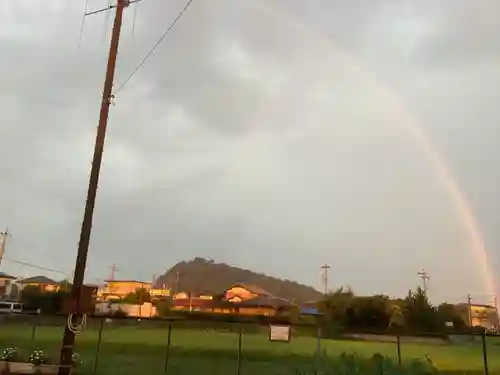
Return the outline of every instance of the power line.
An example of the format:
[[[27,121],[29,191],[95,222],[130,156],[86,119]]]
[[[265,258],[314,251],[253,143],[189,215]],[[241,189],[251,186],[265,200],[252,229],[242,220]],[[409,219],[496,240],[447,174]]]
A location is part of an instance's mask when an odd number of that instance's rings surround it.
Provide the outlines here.
[[[124,88],[124,87],[132,78],[145,63],[147,61],[170,32],[176,24],[179,19],[184,15],[191,4],[194,0],[189,0],[183,9],[170,25],[167,29],[159,39],[153,46],[146,56],[145,56],[132,72],[118,88],[114,93],[115,95]]]
[[[4,259],[9,262],[18,264],[31,267],[60,274],[67,276],[67,273],[59,270],[43,266],[40,266],[29,262],[17,260],[5,257]]]

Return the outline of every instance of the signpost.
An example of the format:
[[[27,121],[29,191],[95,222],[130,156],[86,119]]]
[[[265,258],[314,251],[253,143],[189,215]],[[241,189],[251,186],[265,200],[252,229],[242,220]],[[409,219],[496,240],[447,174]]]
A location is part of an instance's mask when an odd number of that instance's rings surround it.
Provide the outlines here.
[[[279,342],[290,342],[291,338],[291,327],[289,326],[277,325],[270,325],[269,328],[269,339],[270,341]]]

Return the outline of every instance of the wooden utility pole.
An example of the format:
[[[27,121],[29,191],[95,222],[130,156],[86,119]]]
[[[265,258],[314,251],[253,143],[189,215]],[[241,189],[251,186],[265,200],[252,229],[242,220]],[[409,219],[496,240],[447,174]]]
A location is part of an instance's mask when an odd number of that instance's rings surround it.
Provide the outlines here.
[[[93,216],[105,141],[105,138],[110,106],[113,98],[112,91],[122,23],[124,8],[129,5],[130,0],[117,0],[115,17],[113,27],[102,98],[90,176],[89,180],[87,196],[80,236],[72,286],[71,291],[71,310],[73,317],[82,313],[80,310],[80,303],[92,227]],[[71,372],[72,360],[75,338],[75,333],[67,324],[65,328],[60,356],[60,366],[58,375],[69,375]]]
[[[498,301],[496,295],[494,298],[494,304],[496,316],[496,326],[495,328],[498,332],[500,329],[500,317],[498,307]]]
[[[472,301],[470,293],[467,298],[468,302],[467,301],[468,307],[468,320],[469,326],[471,329],[472,331],[473,326],[472,309]]]
[[[423,271],[418,272],[418,274],[422,281],[424,293],[427,295],[428,287],[428,281],[430,278],[428,274],[425,270],[421,270]]]
[[[327,296],[328,292],[328,271],[332,268],[328,265],[326,264],[322,266],[321,265],[322,275],[322,280],[324,292],[324,295]]]
[[[116,271],[120,270],[115,266],[117,265],[113,264],[110,268],[111,268],[110,281],[114,281],[115,279]]]
[[[175,298],[176,294],[179,292],[178,289],[180,274],[180,273],[178,270],[176,273],[176,276],[174,288],[174,293],[173,298]]]
[[[7,238],[10,237],[11,237],[11,233],[9,231],[7,227],[4,232],[0,232],[0,265],[1,265],[5,251],[7,243]]]

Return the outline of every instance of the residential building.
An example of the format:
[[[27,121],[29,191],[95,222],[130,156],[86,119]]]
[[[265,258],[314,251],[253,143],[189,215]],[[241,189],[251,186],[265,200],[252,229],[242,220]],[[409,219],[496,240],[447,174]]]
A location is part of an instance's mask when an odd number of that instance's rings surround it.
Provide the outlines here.
[[[9,297],[11,297],[13,290],[14,281],[16,280],[16,277],[0,272],[0,298],[3,299],[9,299]]]
[[[191,296],[187,293],[178,293],[173,300],[172,310],[179,310],[198,311],[220,313],[238,313],[248,315],[254,315],[273,316],[279,311],[287,308],[291,305],[287,300],[272,295],[268,292],[255,285],[238,284],[224,291],[222,299],[206,298],[206,296],[196,297]]]
[[[455,306],[457,312],[467,326],[478,327],[482,327],[488,329],[494,329],[500,327],[497,308],[495,306],[482,304],[474,304],[462,303]]]
[[[34,287],[38,288],[42,292],[57,292],[61,287],[61,283],[44,276],[36,276],[32,277],[18,280],[14,283],[18,286],[18,291],[21,292],[28,287]]]
[[[135,292],[139,289],[144,289],[149,292],[152,288],[152,284],[149,282],[145,282],[134,280],[105,280],[105,286],[98,291],[98,299],[103,300],[115,300],[120,299],[130,294]]]
[[[107,316],[112,315],[120,311],[129,317],[135,317],[139,318],[152,317],[156,315],[157,311],[155,306],[148,302],[143,304],[130,304],[114,303],[109,301],[107,302],[100,302],[95,305],[95,311],[94,309],[96,315],[103,315]]]

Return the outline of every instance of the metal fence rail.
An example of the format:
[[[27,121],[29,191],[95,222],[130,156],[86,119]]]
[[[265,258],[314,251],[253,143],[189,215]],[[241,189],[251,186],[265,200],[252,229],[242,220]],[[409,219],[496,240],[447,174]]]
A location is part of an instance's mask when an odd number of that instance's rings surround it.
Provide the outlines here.
[[[450,334],[445,341],[441,335],[427,333],[414,337],[376,332],[344,334],[336,338],[323,338],[319,327],[302,325],[293,326],[291,343],[269,343],[268,326],[246,323],[185,322],[159,319],[89,318],[86,330],[76,339],[76,350],[81,356],[84,363],[79,371],[83,374],[104,375],[119,373],[124,375],[142,372],[150,374],[186,374],[203,373],[232,374],[293,374],[296,368],[316,368],[320,362],[328,364],[329,359],[338,356],[343,352],[356,353],[361,357],[369,357],[378,352],[401,366],[411,359],[430,357],[438,368],[448,372],[469,372],[500,375],[500,337],[489,334],[457,333]],[[63,330],[66,323],[65,316],[30,316],[0,316],[0,350],[12,345],[19,347],[27,358],[31,350],[41,349],[54,360],[58,358]],[[462,361],[468,368],[460,368]],[[272,372],[265,372],[272,368]]]

